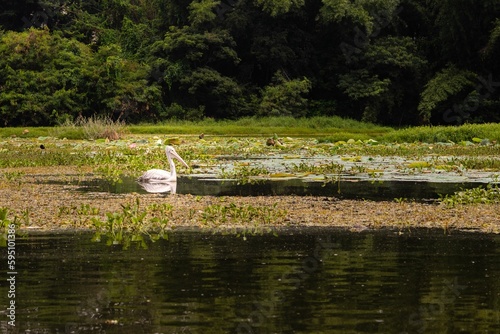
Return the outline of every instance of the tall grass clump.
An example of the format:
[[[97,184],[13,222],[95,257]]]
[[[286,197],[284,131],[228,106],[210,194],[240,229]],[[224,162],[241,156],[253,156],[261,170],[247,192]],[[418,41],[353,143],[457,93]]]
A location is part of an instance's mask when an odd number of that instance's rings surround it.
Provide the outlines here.
[[[125,132],[125,123],[122,121],[113,121],[110,117],[104,116],[93,116],[88,118],[78,118],[75,122],[67,120],[59,127],[55,129],[55,136],[59,137],[63,137],[71,139],[86,139],[91,140],[102,139],[117,140],[121,138]]]
[[[500,140],[500,124],[492,123],[486,124],[466,124],[459,126],[429,126],[413,127],[399,130],[388,133],[382,138],[386,141],[393,142],[416,142],[416,141],[429,143],[440,142],[446,142],[450,141],[455,143],[465,141],[470,141],[474,138],[487,138],[490,140]]]

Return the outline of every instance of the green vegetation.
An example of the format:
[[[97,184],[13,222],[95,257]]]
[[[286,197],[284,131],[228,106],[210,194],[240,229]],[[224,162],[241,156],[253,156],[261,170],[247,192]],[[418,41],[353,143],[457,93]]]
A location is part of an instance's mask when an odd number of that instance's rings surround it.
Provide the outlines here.
[[[14,219],[12,222],[8,217],[8,213],[9,209],[4,207],[0,207],[0,247],[6,247],[8,238],[9,230],[11,230],[12,232],[11,225],[13,225],[17,228],[18,225],[19,227],[19,223],[17,219]]]
[[[457,206],[455,205],[474,204],[483,204],[500,203],[500,188],[497,182],[493,184],[489,184],[485,187],[479,187],[462,191],[456,192],[452,195],[448,195],[440,197],[440,202],[450,208]]]
[[[343,0],[277,1],[154,0],[150,1],[114,0],[100,1],[21,0],[1,2],[0,13],[0,126],[51,126],[98,116],[133,124],[144,122],[161,124],[170,120],[235,119],[252,116],[279,116],[306,117],[335,115],[392,126],[432,124],[449,125],[500,121],[500,65],[497,60],[500,53],[500,7],[497,0],[472,1],[410,0],[349,1]],[[332,141],[342,140],[350,132],[331,131]],[[360,131],[348,138],[364,140],[366,132]],[[271,133],[283,133],[284,124],[277,124]],[[253,135],[263,131],[253,127]],[[296,135],[312,134],[308,131]]]
[[[472,142],[474,138],[480,138],[479,143],[484,139],[500,141],[500,124],[494,123],[487,124],[466,124],[459,126],[451,126],[415,127],[397,130],[384,136],[384,141],[411,142],[415,142],[417,141],[430,143],[441,142],[452,142],[456,143],[467,142]]]
[[[68,122],[56,127],[10,127],[0,128],[0,138],[7,138],[11,137],[26,138],[51,137],[73,139],[117,139],[125,134],[138,135],[164,135],[168,134],[177,135],[197,135],[203,133],[209,136],[270,136],[277,133],[281,136],[304,137],[313,137],[322,142],[335,142],[352,140],[376,143],[380,142],[393,142],[406,143],[417,142],[434,143],[438,142],[447,143],[455,143],[463,145],[482,144],[488,144],[500,141],[500,124],[496,123],[480,124],[466,124],[459,126],[425,126],[397,129],[335,116],[329,117],[320,116],[308,118],[278,117],[247,117],[236,120],[222,120],[206,119],[198,121],[186,121],[174,120],[160,124],[126,125],[122,122],[103,117],[95,117],[81,120],[77,122]],[[116,133],[119,137],[113,137],[112,133]]]
[[[351,173],[371,172],[366,166],[358,165],[362,156],[395,156],[411,160],[401,167],[420,171],[424,169],[440,169],[446,171],[456,171],[468,169],[497,170],[500,165],[499,153],[500,125],[496,124],[466,125],[450,127],[421,127],[398,130],[336,117],[295,118],[289,117],[270,117],[266,118],[245,118],[234,121],[221,121],[209,120],[192,122],[177,121],[170,125],[144,125],[126,126],[120,123],[98,118],[54,128],[0,128],[0,168],[50,166],[90,166],[94,172],[109,180],[119,182],[121,175],[137,175],[150,168],[161,168],[166,162],[162,146],[166,144],[176,145],[180,154],[188,161],[195,161],[196,165],[213,166],[218,164],[216,156],[249,156],[273,154],[283,155],[285,159],[322,155],[326,156],[340,155],[343,162],[357,164],[345,170]],[[293,169],[273,170],[257,165],[248,165],[235,163],[233,167],[218,171],[219,177],[227,179],[237,179],[240,183],[257,182],[263,177],[279,177],[280,173],[304,173],[337,174],[345,167],[334,164],[317,165],[297,164]],[[22,171],[6,171],[0,176],[8,181],[15,181],[23,177]],[[278,146],[266,146],[266,138],[276,136],[274,130],[283,130],[279,133],[283,143]],[[346,135],[337,141],[324,133],[329,131],[340,131]],[[297,136],[297,133],[315,133],[318,137],[307,135]],[[185,168],[178,166],[180,173],[191,173]],[[210,129],[217,129],[222,135],[212,134]],[[206,133],[203,139],[198,139],[198,133]],[[365,139],[352,139],[357,134]],[[68,134],[82,139],[71,139]],[[110,133],[119,137],[109,138]],[[171,134],[176,129],[180,134]],[[257,134],[257,128],[263,135]]]
[[[276,208],[276,202],[273,206],[267,207],[256,207],[249,205],[241,206],[232,202],[227,205],[215,204],[206,207],[201,214],[203,224],[215,227],[231,222],[233,224],[244,226],[252,226],[256,228],[265,226],[269,227],[281,223],[286,215],[286,211],[280,210]]]
[[[122,206],[121,212],[107,212],[105,221],[97,217],[90,217],[91,223],[96,231],[92,241],[98,242],[105,237],[107,245],[121,245],[125,250],[134,244],[142,248],[147,248],[147,241],[153,242],[161,238],[168,238],[169,221],[171,217],[172,206],[166,204],[160,205],[156,204],[143,208],[141,207],[139,198],[136,198],[133,202]],[[85,215],[96,214],[95,210],[90,211],[80,212],[78,214]]]

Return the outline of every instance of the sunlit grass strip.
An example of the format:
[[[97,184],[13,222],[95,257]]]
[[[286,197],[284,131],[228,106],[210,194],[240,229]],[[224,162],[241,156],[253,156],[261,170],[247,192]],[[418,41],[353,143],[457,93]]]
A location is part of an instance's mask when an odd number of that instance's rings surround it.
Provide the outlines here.
[[[459,126],[431,126],[411,127],[394,131],[384,135],[383,140],[387,142],[415,142],[415,141],[431,143],[438,142],[446,142],[450,141],[456,143],[463,141],[471,141],[476,138],[500,141],[500,124],[496,123],[489,123],[487,124],[467,124]]]
[[[442,142],[452,142],[456,143],[478,139],[488,139],[492,141],[500,141],[500,124],[493,123],[485,124],[467,124],[460,126],[430,126],[412,127],[396,130],[392,128],[333,116],[329,117],[295,118],[291,117],[265,117],[261,118],[249,117],[236,120],[219,120],[207,119],[199,121],[185,121],[173,120],[160,124],[144,124],[123,126],[122,131],[136,135],[147,134],[163,135],[167,134],[194,135],[204,134],[218,136],[271,136],[276,133],[280,136],[296,136],[321,138],[325,141],[332,142],[351,139],[358,140],[376,139],[381,142],[425,142],[429,143]],[[84,126],[65,125],[57,127],[13,128],[0,128],[0,137],[34,138],[48,136],[71,139],[84,139],[88,136]]]
[[[216,121],[212,119],[208,119],[194,122],[172,120],[164,124],[154,125],[147,125],[129,126],[128,129],[132,134],[198,134],[202,133],[221,136],[230,135],[255,135],[270,136],[276,133],[282,136],[302,136],[315,137],[336,135],[342,133],[341,139],[347,139],[352,138],[354,134],[358,139],[368,139],[374,137],[379,137],[388,132],[393,131],[393,129],[376,125],[338,117],[322,117],[304,118],[282,117],[266,117],[264,118],[244,118],[237,120],[222,120]]]

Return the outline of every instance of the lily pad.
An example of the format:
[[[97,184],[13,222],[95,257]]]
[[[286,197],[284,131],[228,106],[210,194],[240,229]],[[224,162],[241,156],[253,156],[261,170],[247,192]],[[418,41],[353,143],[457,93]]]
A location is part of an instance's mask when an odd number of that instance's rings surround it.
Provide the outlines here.
[[[415,162],[409,163],[408,166],[410,168],[426,168],[431,166],[431,164],[429,162],[425,161],[417,161]]]

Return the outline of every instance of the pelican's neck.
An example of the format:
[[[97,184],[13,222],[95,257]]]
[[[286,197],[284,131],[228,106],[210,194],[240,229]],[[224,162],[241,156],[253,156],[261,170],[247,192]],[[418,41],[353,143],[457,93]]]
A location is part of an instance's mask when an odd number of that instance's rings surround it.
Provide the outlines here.
[[[168,161],[170,166],[170,170],[171,178],[176,179],[176,170],[175,165],[172,158],[171,159],[170,155],[167,155]]]

